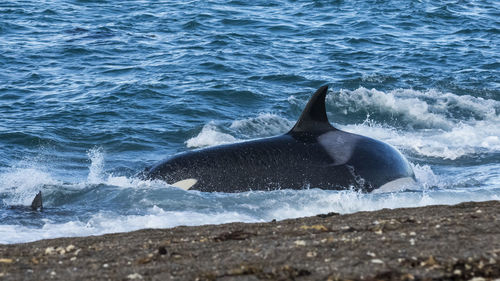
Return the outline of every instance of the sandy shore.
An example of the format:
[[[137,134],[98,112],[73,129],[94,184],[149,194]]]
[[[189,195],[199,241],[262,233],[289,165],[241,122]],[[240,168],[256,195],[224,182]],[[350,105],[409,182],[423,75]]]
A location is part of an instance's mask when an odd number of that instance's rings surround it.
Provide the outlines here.
[[[53,239],[21,244],[0,245],[0,279],[5,280],[227,280],[340,280],[348,279],[381,280],[486,280],[500,278],[500,201],[491,201],[478,203],[464,203],[454,206],[435,206],[366,212],[344,215],[332,213],[318,216],[265,223],[237,223],[191,227],[178,227],[171,229],[150,229],[124,233],[87,237]]]

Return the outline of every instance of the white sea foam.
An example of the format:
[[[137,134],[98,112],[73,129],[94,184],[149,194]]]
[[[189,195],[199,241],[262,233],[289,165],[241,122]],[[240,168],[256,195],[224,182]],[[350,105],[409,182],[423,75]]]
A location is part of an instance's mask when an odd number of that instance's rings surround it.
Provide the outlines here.
[[[183,225],[190,226],[197,225],[226,223],[240,221],[256,221],[255,219],[246,215],[235,212],[209,213],[205,213],[188,210],[186,211],[165,211],[157,207],[151,207],[145,215],[120,215],[110,212],[100,212],[94,215],[87,221],[72,221],[64,223],[55,223],[48,220],[42,228],[34,228],[16,225],[0,225],[0,244],[26,242],[44,239],[60,237],[72,237],[104,234],[130,231],[147,228],[168,228]]]
[[[244,139],[277,135],[285,132],[290,129],[293,124],[288,120],[275,114],[269,113],[260,113],[257,117],[233,121],[229,127],[223,129],[231,133],[226,133],[222,132],[221,127],[224,125],[217,125],[213,120],[205,125],[197,136],[191,138],[186,141],[186,146],[190,148],[198,148],[218,145],[238,142]],[[241,139],[232,135],[238,135],[242,137]]]
[[[187,140],[185,145],[190,148],[195,148],[211,146],[217,145],[237,142],[238,139],[229,134],[221,132],[217,127],[214,122],[210,122],[205,125],[200,133],[196,136]]]
[[[274,217],[278,219],[282,219],[307,216],[311,216],[320,213],[336,212],[343,214],[364,211],[372,211],[387,208],[417,207],[438,204],[455,204],[466,201],[477,201],[496,200],[500,199],[498,194],[492,195],[489,193],[478,193],[472,194],[467,192],[451,191],[404,192],[383,194],[379,196],[378,194],[364,194],[351,191],[339,192],[335,193],[318,191],[318,194],[313,197],[311,201],[295,202],[279,204],[270,212],[269,217]]]
[[[500,152],[500,102],[495,100],[487,99],[465,95],[457,95],[450,93],[443,93],[435,90],[425,91],[419,91],[407,89],[400,89],[388,92],[384,92],[373,89],[359,88],[353,91],[342,90],[337,94],[329,95],[329,102],[343,109],[345,114],[353,114],[351,112],[359,112],[391,114],[403,119],[409,126],[403,129],[399,129],[386,125],[371,121],[360,124],[350,124],[341,127],[345,130],[383,140],[395,146],[412,152],[422,156],[454,160],[464,156],[480,153]],[[411,129],[415,125],[423,128]]]
[[[277,135],[284,133],[290,130],[294,123],[285,118],[275,114],[269,113],[260,113],[257,117],[240,120],[233,121],[229,128],[235,131],[236,133],[241,134],[247,137],[259,137]]]
[[[2,200],[8,205],[30,205],[35,195],[43,186],[60,184],[60,181],[54,179],[48,171],[47,167],[40,163],[38,159],[24,159],[12,167],[7,169],[2,173],[0,175],[0,192],[5,192],[9,194],[9,196]]]
[[[391,114],[395,114],[401,118],[411,126],[415,125],[427,128],[450,130],[456,126],[460,122],[472,123],[483,120],[497,123],[500,119],[499,115],[500,109],[500,103],[499,101],[466,95],[458,95],[451,93],[445,93],[434,90],[424,91],[420,91],[409,89],[399,89],[386,92],[361,87],[353,91],[349,90],[340,90],[340,92],[328,96],[329,102],[333,103],[337,106],[342,106],[346,115],[350,112],[367,112]]]
[[[359,112],[370,114],[381,114],[390,115],[408,124],[403,129],[391,125],[368,119],[360,124],[336,125],[347,131],[364,135],[385,141],[405,151],[409,151],[421,156],[454,160],[465,156],[483,153],[500,152],[500,101],[465,95],[458,95],[451,93],[443,93],[435,90],[423,91],[408,89],[401,89],[385,92],[361,87],[353,91],[345,90],[327,96],[329,105],[338,108],[347,115]],[[200,133],[186,142],[188,147],[202,147],[237,142],[245,139],[277,135],[287,132],[295,122],[271,113],[261,113],[257,117],[233,121],[231,125],[225,128],[223,124],[216,126],[213,121],[205,125]]]
[[[378,124],[374,122],[365,122],[361,124],[342,126],[340,128],[347,131],[367,136],[384,141],[401,149],[415,153],[422,156],[454,160],[464,156],[485,153],[500,152],[500,130],[498,126],[491,121],[477,121],[472,124],[458,123],[451,130],[435,129],[430,129],[403,131],[390,127]]]
[[[472,193],[461,190],[447,191],[439,190],[423,192],[405,192],[381,194],[365,194],[352,191],[346,191],[338,192],[313,189],[309,190],[295,191],[289,190],[270,192],[251,192],[240,194],[221,194],[219,200],[229,202],[222,210],[201,211],[188,208],[176,211],[168,211],[156,206],[148,208],[146,213],[141,215],[118,215],[114,212],[101,211],[93,215],[87,221],[71,221],[64,223],[56,223],[47,219],[42,229],[16,225],[0,225],[0,243],[15,243],[32,241],[49,238],[95,235],[129,231],[146,228],[168,228],[183,225],[189,226],[235,222],[261,222],[316,215],[322,213],[335,212],[344,214],[362,211],[372,211],[385,208],[415,207],[436,204],[454,204],[466,201],[500,200],[499,191],[495,193],[487,192],[476,192]]]
[[[101,184],[124,188],[142,188],[165,187],[169,185],[164,182],[157,180],[147,180],[134,177],[129,177],[111,174],[106,172],[105,167],[105,153],[101,147],[96,147],[89,150],[87,154],[89,158],[90,162],[89,169],[89,173],[87,177],[87,181],[83,185],[79,184],[75,184],[81,186],[85,186],[85,184],[92,184],[94,185]]]

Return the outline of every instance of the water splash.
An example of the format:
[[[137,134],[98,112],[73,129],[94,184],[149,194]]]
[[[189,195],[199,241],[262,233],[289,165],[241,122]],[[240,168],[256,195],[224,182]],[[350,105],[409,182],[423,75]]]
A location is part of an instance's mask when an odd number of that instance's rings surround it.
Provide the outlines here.
[[[87,178],[87,182],[90,184],[98,184],[103,182],[104,180],[104,153],[102,147],[95,147],[91,149],[90,149],[87,154],[91,163],[89,167],[89,173]]]
[[[238,139],[229,134],[224,133],[219,131],[217,127],[214,122],[210,122],[206,124],[198,135],[186,141],[186,146],[190,148],[195,148],[211,146],[224,144],[237,142]]]
[[[62,183],[52,176],[49,171],[50,169],[41,154],[30,158],[26,158],[6,169],[0,174],[0,193],[7,195],[3,199],[3,203],[7,205],[30,205],[35,195],[47,185],[56,185]],[[41,148],[42,152],[45,148]]]

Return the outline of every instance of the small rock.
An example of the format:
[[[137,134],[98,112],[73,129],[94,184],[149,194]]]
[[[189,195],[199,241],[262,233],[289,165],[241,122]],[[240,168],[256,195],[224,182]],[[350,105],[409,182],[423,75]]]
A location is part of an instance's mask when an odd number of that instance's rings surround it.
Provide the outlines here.
[[[45,254],[47,255],[51,255],[55,252],[55,248],[53,247],[49,247],[45,249]]]
[[[0,263],[5,263],[9,264],[13,262],[13,260],[9,258],[0,258]]]
[[[458,269],[457,269],[453,271],[453,274],[456,275],[461,275],[462,273],[462,271]]]
[[[61,247],[58,247],[55,249],[60,255],[64,255],[66,252],[65,248]]]
[[[469,281],[486,281],[486,279],[482,277],[476,277],[469,279]]]
[[[102,265],[103,268],[107,268],[110,266],[107,264],[108,263]]]
[[[421,262],[420,266],[428,266],[432,267],[438,265],[437,261],[436,261],[432,255],[425,261]]]
[[[71,256],[70,261],[74,261],[78,258],[75,257],[72,257]]]
[[[409,240],[411,245],[414,246],[415,244],[415,238],[414,240],[413,238]]]
[[[366,254],[371,257],[376,257],[376,254],[372,252],[367,252]]]
[[[375,264],[383,264],[384,262],[382,260],[378,259],[372,259],[371,262]]]
[[[152,261],[152,259],[154,255],[152,254],[148,254],[147,257],[141,258],[137,260],[137,263],[140,264],[146,264]],[[173,258],[177,258],[175,253],[173,253],[172,256]]]
[[[296,246],[305,246],[306,244],[307,243],[303,240],[297,240],[294,242]]]
[[[67,251],[65,252],[69,252],[73,251],[76,247],[73,245],[68,245],[65,250]]]
[[[318,256],[316,255],[318,254],[314,251],[309,251],[311,252],[307,252],[306,256],[310,258]]]
[[[127,278],[133,280],[143,279],[142,275],[141,275],[138,273],[135,273],[127,275]]]

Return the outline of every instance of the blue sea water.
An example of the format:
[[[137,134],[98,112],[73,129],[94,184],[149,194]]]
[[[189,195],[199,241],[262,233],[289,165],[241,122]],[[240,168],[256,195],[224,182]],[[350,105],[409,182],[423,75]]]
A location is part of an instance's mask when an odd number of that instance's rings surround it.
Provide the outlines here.
[[[259,222],[333,212],[347,213],[365,210],[500,199],[500,3],[496,0],[378,1],[164,1],[60,0],[48,1],[10,0],[0,2],[0,216],[0,243],[16,243],[56,237],[92,235],[141,229],[232,222]],[[139,180],[135,175],[147,166],[169,156],[186,150],[285,133],[293,126],[307,100],[318,86],[331,85],[327,101],[328,117],[334,125],[344,130],[380,139],[398,148],[412,163],[419,184],[413,189],[392,193],[366,194],[349,191],[325,191],[317,188],[229,194],[179,190],[164,183]],[[25,208],[40,189],[44,194],[44,212],[32,212]]]

